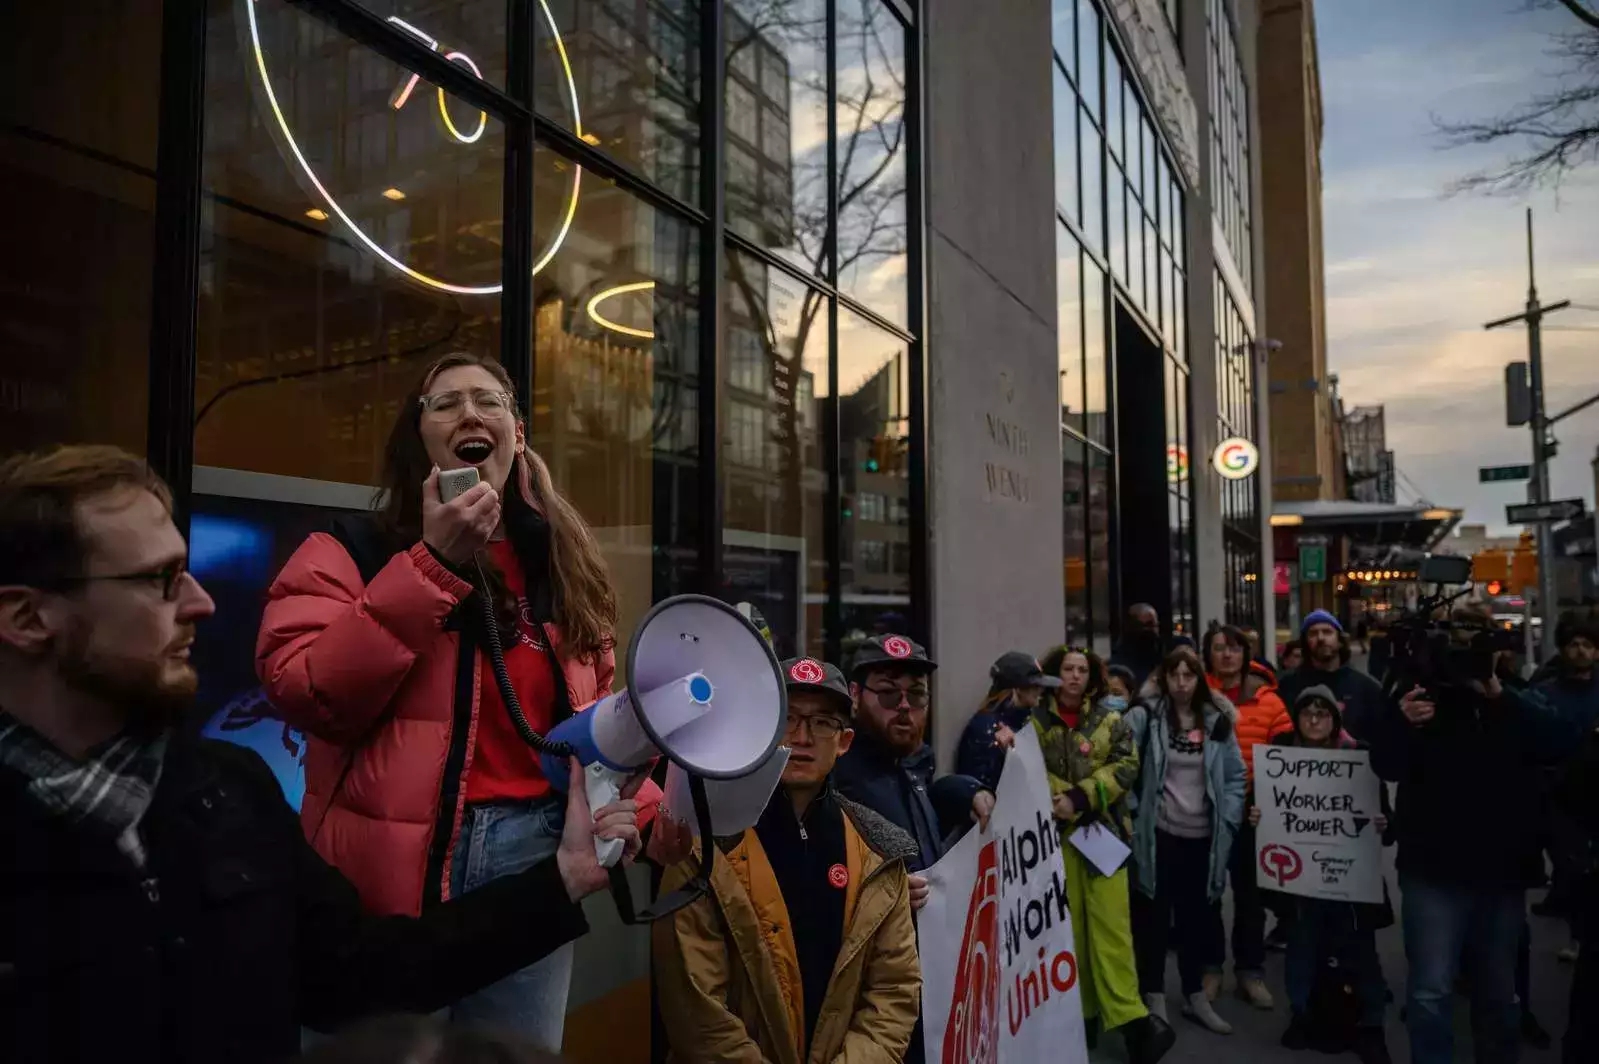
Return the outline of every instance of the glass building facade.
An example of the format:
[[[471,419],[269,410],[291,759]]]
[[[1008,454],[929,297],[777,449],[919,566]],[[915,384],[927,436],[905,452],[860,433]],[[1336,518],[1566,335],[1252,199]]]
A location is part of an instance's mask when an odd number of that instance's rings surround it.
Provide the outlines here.
[[[1176,631],[1191,631],[1194,623],[1193,528],[1186,321],[1185,188],[1160,129],[1131,70],[1114,24],[1096,0],[1056,0],[1053,9],[1053,93],[1064,530],[1064,572],[1068,635],[1107,650],[1124,606],[1140,600],[1154,603]],[[1121,556],[1162,561],[1137,572],[1117,563]],[[1151,570],[1170,575],[1156,588],[1146,578]]]
[[[67,439],[115,442],[147,455],[177,489],[184,514],[204,516],[240,500],[333,510],[366,505],[403,398],[429,360],[457,348],[498,357],[517,383],[530,439],[602,541],[620,594],[623,636],[655,599],[689,590],[752,604],[769,621],[781,653],[835,654],[887,614],[901,628],[925,627],[923,552],[910,535],[920,505],[919,265],[916,242],[914,40],[907,6],[885,0],[363,0],[122,0],[88,10],[11,5],[4,16],[14,88],[3,103],[6,183],[30,209],[15,218],[33,261],[12,260],[0,310],[20,333],[0,377],[11,414],[0,429],[6,451]]]

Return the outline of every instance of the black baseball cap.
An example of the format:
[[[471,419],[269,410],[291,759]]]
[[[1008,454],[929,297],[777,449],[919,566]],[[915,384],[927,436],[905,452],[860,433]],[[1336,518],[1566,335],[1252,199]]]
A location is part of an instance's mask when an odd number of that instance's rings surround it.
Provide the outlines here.
[[[1023,652],[1013,651],[1004,654],[994,662],[990,672],[993,690],[1004,690],[1031,687],[1059,688],[1062,682],[1058,677],[1047,675],[1036,658]]]
[[[908,637],[896,634],[873,635],[863,642],[856,651],[851,665],[851,678],[859,681],[868,670],[885,667],[903,667],[913,672],[930,673],[937,668],[936,663],[929,658],[924,647]]]
[[[839,714],[847,719],[852,713],[853,703],[842,671],[837,666],[809,657],[795,657],[781,663],[785,684],[789,691],[801,690],[818,691],[832,699]]]

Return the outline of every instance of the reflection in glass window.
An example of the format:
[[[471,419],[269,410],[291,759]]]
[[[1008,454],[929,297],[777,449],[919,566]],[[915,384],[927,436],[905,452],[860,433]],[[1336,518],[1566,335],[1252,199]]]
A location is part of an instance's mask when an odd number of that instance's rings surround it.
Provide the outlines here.
[[[1104,126],[1106,142],[1112,157],[1118,160],[1124,160],[1123,125],[1123,79],[1120,59],[1114,48],[1107,47],[1104,52],[1105,70],[1105,117]]]
[[[827,567],[822,528],[827,486],[827,452],[820,428],[827,422],[817,407],[829,401],[828,300],[790,274],[744,253],[730,250],[727,260],[728,309],[724,341],[729,357],[725,408],[723,594],[730,602],[752,602],[769,621],[780,656],[823,653],[822,607],[827,595]]]
[[[1215,190],[1212,198],[1215,212],[1246,289],[1253,287],[1252,217],[1248,91],[1229,4],[1224,0],[1207,0],[1210,73],[1213,120],[1211,151]]]
[[[1100,93],[1101,17],[1095,0],[1077,0],[1078,81],[1084,101],[1095,120],[1101,116]]]
[[[758,188],[760,197],[736,206],[729,197],[729,217],[738,232],[773,252],[804,274],[825,276],[828,270],[826,36],[826,0],[793,0],[777,4],[767,0],[726,0],[728,130],[751,152],[739,164],[759,171],[759,178],[748,182],[752,195]],[[753,113],[747,121],[734,108],[759,108],[759,133]],[[729,143],[730,167],[734,143]]]
[[[441,111],[436,90],[287,2],[216,6],[206,31],[213,40],[259,40],[266,80],[252,63],[207,63],[204,175],[215,204],[205,214],[198,321],[195,450],[197,464],[358,484],[375,484],[385,439],[421,364],[454,348],[498,357],[503,131],[499,123],[446,96]],[[544,159],[549,195],[534,237],[544,259],[561,244],[559,223],[573,190],[571,170]],[[424,148],[405,156],[396,147],[409,139]],[[393,106],[409,86],[412,98]]]
[[[618,632],[626,637],[653,600],[694,586],[698,469],[697,345],[698,329],[698,243],[682,223],[585,174],[585,194],[574,217],[569,238],[534,280],[535,377],[528,440],[550,465],[552,475],[587,520],[603,548],[619,598]],[[566,190],[554,152],[540,148],[535,155],[535,220],[554,214]]]
[[[838,322],[838,409],[840,448],[840,490],[845,512],[841,538],[842,643],[845,654],[879,626],[892,631],[905,630],[909,619],[911,580],[909,570],[891,573],[869,569],[858,548],[867,540],[909,544],[911,533],[909,517],[909,354],[905,342],[841,307]],[[858,506],[853,501],[866,493],[887,499],[887,521],[863,527]]]
[[[0,357],[0,454],[67,442],[111,443],[144,454],[146,441],[155,179],[162,20],[130,5],[0,3],[0,32],[7,41],[5,91],[0,97],[0,182],[7,199],[6,244],[13,251],[0,262],[0,320],[5,323],[4,353]],[[114,91],[107,91],[103,72],[115,69]]]
[[[1105,246],[1104,221],[1103,145],[1097,129],[1086,112],[1080,112],[1082,224],[1080,230],[1093,250],[1102,254]]]
[[[535,105],[540,114],[557,122],[630,165],[679,198],[693,202],[698,193],[695,165],[699,140],[697,118],[699,103],[698,70],[699,13],[697,0],[669,4],[599,2],[595,0],[528,0],[535,13]],[[472,7],[500,8],[499,23],[503,28],[505,0],[478,0]],[[641,110],[654,112],[653,122],[640,123]]]
[[[1063,522],[1064,532],[1063,557],[1066,612],[1066,638],[1069,643],[1085,642],[1090,632],[1088,531],[1087,516],[1088,480],[1084,457],[1085,444],[1074,436],[1065,433],[1062,439],[1063,461]]]
[[[838,289],[894,324],[904,327],[908,322],[906,163],[907,158],[905,28],[882,0],[837,0],[836,102],[838,186]]]
[[[1106,445],[1110,444],[1110,427],[1107,414],[1108,404],[1106,348],[1105,332],[1106,328],[1105,275],[1093,260],[1085,255],[1082,261],[1083,307],[1083,372],[1085,387],[1085,435],[1091,440]]]
[[[1084,449],[1088,461],[1087,478],[1087,512],[1089,567],[1088,577],[1093,646],[1103,655],[1108,655],[1116,609],[1111,599],[1110,584],[1111,564],[1110,527],[1112,459],[1109,453],[1097,447],[1089,446]]]
[[[1052,42],[1057,61],[1062,63],[1069,77],[1076,82],[1078,68],[1075,25],[1077,0],[1053,0],[1051,5],[1052,19]]]
[[[1078,243],[1065,226],[1057,225],[1057,306],[1058,310],[1057,335],[1061,423],[1079,432],[1085,431],[1083,316],[1080,261],[1082,257]]]
[[[1078,186],[1078,142],[1077,127],[1078,105],[1075,94],[1057,65],[1053,69],[1054,148],[1055,191],[1057,207],[1073,222],[1079,221]]]

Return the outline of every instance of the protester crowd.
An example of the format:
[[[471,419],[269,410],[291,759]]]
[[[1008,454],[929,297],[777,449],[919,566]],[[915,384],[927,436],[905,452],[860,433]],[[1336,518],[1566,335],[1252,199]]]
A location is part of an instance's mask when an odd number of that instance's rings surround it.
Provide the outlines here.
[[[926,872],[973,826],[987,826],[1009,750],[1024,732],[1037,736],[1060,840],[1096,825],[1124,842],[1128,859],[1111,872],[1060,846],[1089,1043],[1117,1031],[1133,1064],[1155,1064],[1177,1041],[1173,1012],[1191,1021],[1182,1038],[1230,1035],[1229,1008],[1286,1009],[1283,1046],[1353,1052],[1366,1064],[1389,1060],[1383,1020],[1401,1008],[1416,1064],[1454,1061],[1452,1005],[1463,980],[1473,1010],[1473,1060],[1505,1064],[1544,1032],[1528,1010],[1528,890],[1553,882],[1537,912],[1572,921],[1573,1005],[1563,1048],[1568,1064],[1597,1061],[1595,951],[1577,946],[1599,918],[1594,846],[1599,817],[1599,625],[1585,616],[1561,621],[1558,657],[1524,679],[1508,668],[1459,694],[1383,685],[1351,664],[1349,635],[1331,613],[1310,613],[1294,641],[1273,656],[1254,632],[1216,624],[1199,639],[1167,638],[1154,608],[1134,605],[1108,662],[1081,645],[1005,652],[992,665],[989,691],[963,729],[951,773],[939,774],[928,736],[937,663],[909,634],[878,631],[837,664],[798,656],[781,662],[788,702],[782,782],[748,831],[702,842],[658,809],[660,789],[640,773],[615,803],[591,810],[575,759],[565,780],[547,778],[523,728],[543,732],[613,689],[616,600],[592,536],[524,439],[504,374],[494,362],[451,355],[423,375],[387,449],[385,510],[308,537],[271,586],[256,662],[273,704],[310,738],[299,821],[255,753],[191,737],[175,724],[198,688],[189,649],[214,604],[191,574],[166,487],[141,461],[110,447],[64,447],[0,463],[0,845],[10,867],[0,884],[0,1035],[7,1059],[212,1061],[341,1060],[538,1060],[560,1051],[573,943],[587,931],[581,900],[609,885],[593,840],[623,839],[627,861],[652,861],[666,893],[690,879],[714,845],[709,893],[651,926],[655,984],[671,1060],[789,1063],[924,1060],[917,916],[932,895]],[[1386,892],[1381,905],[1294,897],[1257,885],[1253,752],[1264,745],[1366,751],[1386,787],[1375,827],[1395,850],[1407,972],[1403,993],[1390,992],[1374,936],[1397,919]],[[482,473],[478,486],[445,499],[439,472],[467,462]],[[349,1023],[398,1012],[431,1017],[359,1027],[326,1042]],[[1266,955],[1284,949],[1283,986],[1268,986]]]

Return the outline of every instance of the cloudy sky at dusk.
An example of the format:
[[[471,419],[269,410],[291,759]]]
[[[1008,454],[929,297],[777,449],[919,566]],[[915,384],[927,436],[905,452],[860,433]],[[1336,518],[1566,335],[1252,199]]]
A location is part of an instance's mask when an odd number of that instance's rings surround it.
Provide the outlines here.
[[[1347,405],[1385,403],[1388,438],[1401,472],[1400,497],[1409,500],[1419,491],[1436,504],[1464,507],[1465,520],[1504,530],[1503,505],[1525,499],[1522,484],[1478,485],[1477,466],[1528,461],[1530,432],[1503,424],[1503,365],[1526,354],[1525,327],[1484,331],[1483,322],[1521,312],[1527,291],[1523,209],[1534,207],[1539,295],[1546,302],[1566,299],[1595,309],[1567,309],[1545,319],[1546,407],[1556,412],[1599,391],[1599,164],[1568,179],[1561,188],[1524,195],[1448,194],[1451,182],[1506,156],[1502,148],[1446,148],[1431,120],[1490,117],[1551,86],[1560,65],[1549,53],[1554,32],[1577,24],[1563,10],[1527,11],[1521,0],[1320,0],[1316,6],[1325,119],[1323,161],[1329,361]],[[1595,490],[1590,463],[1599,444],[1599,405],[1559,425],[1560,452],[1551,467],[1554,497],[1582,496],[1592,508]]]

